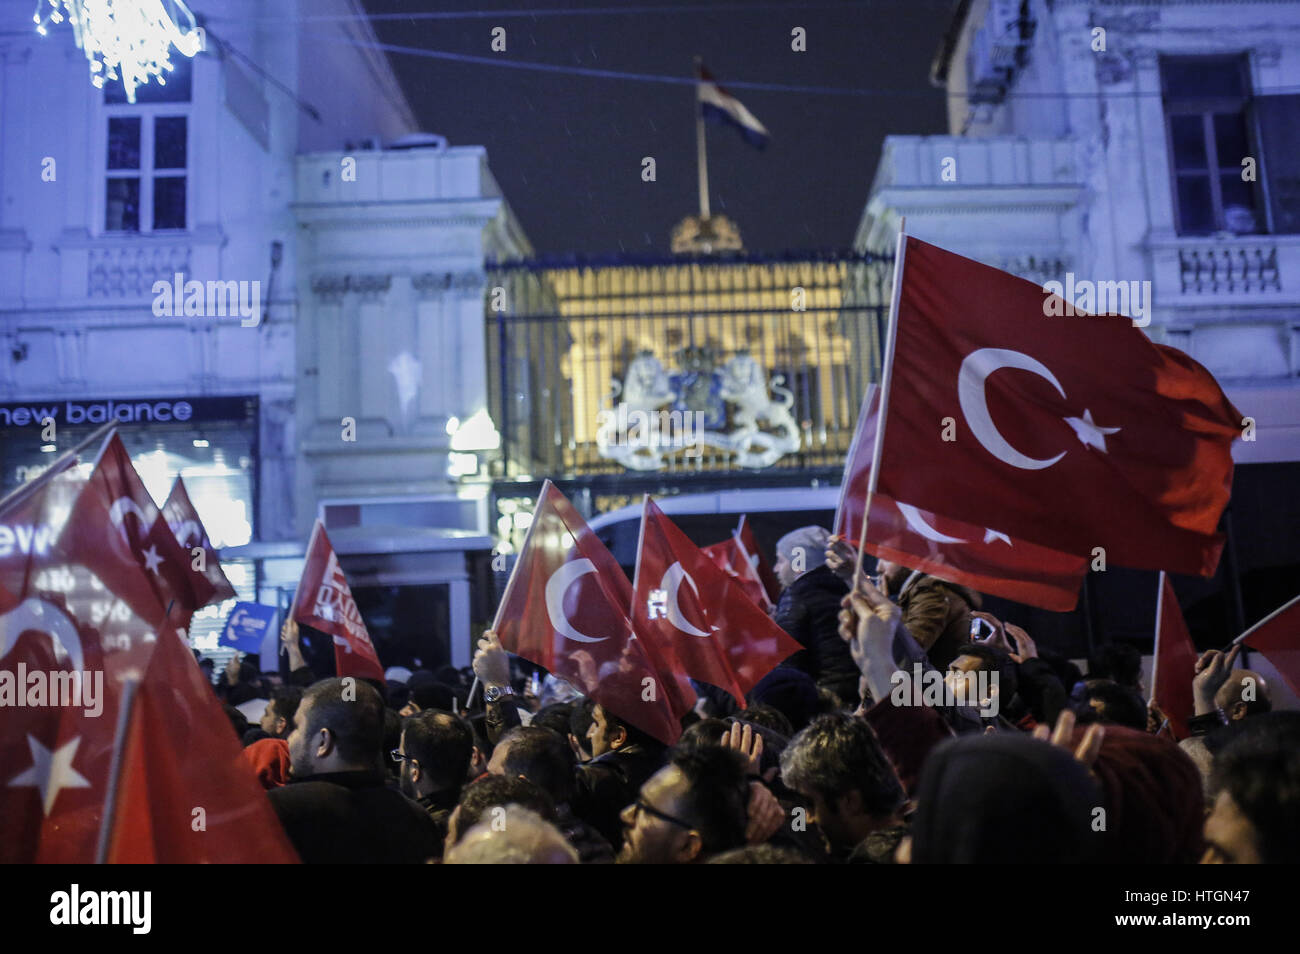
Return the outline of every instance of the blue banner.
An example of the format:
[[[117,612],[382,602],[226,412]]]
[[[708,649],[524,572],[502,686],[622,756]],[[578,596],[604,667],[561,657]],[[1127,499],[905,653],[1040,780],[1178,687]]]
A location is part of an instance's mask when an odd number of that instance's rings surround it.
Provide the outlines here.
[[[244,653],[261,653],[264,640],[268,633],[274,632],[274,624],[277,614],[277,607],[251,602],[237,602],[230,614],[219,638],[219,643],[233,647]]]

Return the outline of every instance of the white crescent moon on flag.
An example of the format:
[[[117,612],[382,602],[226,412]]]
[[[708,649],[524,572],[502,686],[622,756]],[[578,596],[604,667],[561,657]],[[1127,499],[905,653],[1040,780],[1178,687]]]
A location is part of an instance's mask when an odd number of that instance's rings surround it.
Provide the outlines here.
[[[596,572],[596,568],[590,559],[583,558],[563,564],[551,577],[546,584],[545,595],[547,610],[553,628],[567,639],[587,643],[603,641],[609,637],[592,637],[584,635],[575,629],[565,614],[563,607],[564,596],[572,582],[586,574]]]
[[[1066,455],[1064,451],[1052,458],[1041,459],[1029,457],[1016,449],[1003,437],[992,420],[987,404],[985,389],[986,378],[1000,368],[1013,368],[1035,373],[1052,384],[1063,399],[1066,395],[1058,380],[1048,368],[1032,357],[1010,349],[983,348],[972,352],[963,360],[958,377],[958,395],[961,408],[969,426],[976,437],[989,452],[1007,464],[1025,470],[1039,470],[1053,465]]]
[[[118,528],[124,542],[130,547],[130,541],[127,536],[123,523],[125,513],[134,513],[140,522],[142,534],[148,531],[146,516],[135,502],[128,497],[119,497],[112,505],[109,512],[110,519]]]
[[[918,534],[937,543],[952,544],[967,543],[965,540],[944,534],[931,526],[925,521],[920,511],[915,506],[896,502],[897,507],[903,515],[908,525]]]
[[[698,589],[693,579],[687,574],[679,562],[675,562],[666,571],[660,586],[667,591],[667,619],[673,626],[690,635],[707,638],[710,634],[695,627],[684,617],[678,602],[678,591],[683,580],[687,581],[698,598]]]
[[[71,661],[75,670],[84,670],[84,656],[78,632],[66,615],[54,605],[38,599],[29,597],[12,610],[0,616],[0,658],[8,655],[22,633],[31,630],[48,634],[52,647],[61,648]]]

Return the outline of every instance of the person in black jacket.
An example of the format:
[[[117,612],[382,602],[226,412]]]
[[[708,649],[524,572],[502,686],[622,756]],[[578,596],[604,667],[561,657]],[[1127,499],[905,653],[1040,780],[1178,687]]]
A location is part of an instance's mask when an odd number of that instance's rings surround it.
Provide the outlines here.
[[[785,535],[777,543],[777,562],[774,569],[784,588],[774,614],[775,621],[805,648],[784,663],[812,675],[819,688],[830,689],[846,707],[855,707],[859,700],[858,688],[859,672],[851,657],[848,646],[838,635],[838,618],[842,602],[849,588],[826,564],[826,551],[831,534],[823,527],[807,526]]]
[[[593,722],[587,734],[592,744],[593,759],[578,768],[572,806],[575,814],[591,825],[617,850],[622,844],[623,826],[619,813],[635,799],[642,785],[663,765],[666,750],[662,743],[615,715],[600,704],[593,706]]]
[[[287,740],[290,759],[290,783],[267,793],[288,836],[304,863],[420,863],[439,854],[438,828],[430,814],[416,802],[387,786],[379,761],[383,732],[383,702],[378,691],[361,680],[334,678],[316,683],[305,693],[293,720],[294,726]]]

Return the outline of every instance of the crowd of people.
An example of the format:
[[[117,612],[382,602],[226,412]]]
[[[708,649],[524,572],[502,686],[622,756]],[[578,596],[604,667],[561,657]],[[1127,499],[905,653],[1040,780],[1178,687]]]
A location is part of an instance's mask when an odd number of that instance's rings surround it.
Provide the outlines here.
[[[1205,652],[1189,674],[1196,703],[1187,738],[1175,742],[1166,719],[1144,703],[1137,650],[1112,645],[1089,659],[1086,674],[1068,660],[1039,650],[1027,631],[982,612],[978,593],[881,560],[872,576],[855,574],[857,553],[822,528],[807,526],[779,540],[775,571],[784,589],[773,617],[804,648],[761,680],[743,701],[705,684],[671,748],[551,674],[540,682],[487,631],[468,670],[390,671],[387,684],[315,677],[303,658],[297,624],[288,621],[282,634],[291,667],[287,683],[269,690],[254,666],[232,662],[216,684],[252,765],[301,860],[310,863],[1050,863],[1268,863],[1300,861],[1300,711],[1272,711],[1269,686],[1260,674],[1234,666],[1237,653]],[[921,697],[905,680],[930,673],[947,691]],[[260,722],[250,726],[234,705],[267,698]],[[972,619],[985,635],[972,639]]]

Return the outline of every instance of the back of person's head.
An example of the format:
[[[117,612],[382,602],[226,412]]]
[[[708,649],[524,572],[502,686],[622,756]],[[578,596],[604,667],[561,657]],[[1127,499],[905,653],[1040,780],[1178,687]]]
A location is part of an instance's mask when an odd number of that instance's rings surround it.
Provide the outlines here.
[[[499,820],[484,820],[471,827],[447,853],[444,864],[579,864],[578,854],[555,825],[535,812],[516,804],[506,805]]]
[[[565,737],[554,730],[535,725],[512,728],[498,741],[498,748],[505,746],[503,765],[505,775],[522,776],[545,790],[558,805],[565,804],[572,798],[575,787],[575,757]]]
[[[429,781],[433,791],[445,791],[458,790],[465,782],[474,745],[473,731],[465,719],[453,713],[429,709],[406,718],[403,723],[401,739],[406,756],[417,761],[421,772]]]
[[[917,792],[918,809],[913,819],[912,861],[923,864],[940,863],[1040,864],[1085,863],[1094,860],[1098,843],[1091,827],[1099,795],[1085,768],[1064,748],[1018,733],[973,734],[946,741],[931,753],[923,769]]]
[[[899,778],[870,725],[863,719],[841,713],[822,715],[794,736],[780,757],[782,782],[791,789],[809,796],[819,796],[831,803],[853,792],[859,793],[863,813],[876,817],[888,817],[898,811],[905,797]]]
[[[407,681],[408,700],[421,710],[432,709],[451,711],[455,702],[453,690],[437,680],[433,673],[426,670],[416,670]]]
[[[678,802],[678,815],[695,826],[700,833],[703,854],[714,854],[744,845],[748,818],[747,810],[749,794],[744,761],[734,749],[706,745],[693,750],[672,751],[670,762],[685,777],[687,789]]]
[[[1141,668],[1141,653],[1134,646],[1124,643],[1115,643],[1100,648],[1088,657],[1088,679],[1110,679],[1122,685],[1135,689],[1139,687]]]
[[[794,730],[789,719],[779,710],[769,705],[758,704],[739,711],[732,716],[733,720],[764,727],[788,739],[794,734]]]
[[[758,706],[770,706],[786,717],[792,728],[792,734],[809,724],[818,713],[821,704],[816,684],[812,677],[800,670],[790,667],[778,666],[757,683],[749,694],[750,704]]]
[[[554,703],[540,709],[532,718],[530,725],[553,730],[563,737],[567,737],[573,706],[569,703]]]
[[[707,718],[695,722],[685,729],[674,746],[674,751],[694,750],[707,745],[718,745],[724,733],[728,731],[730,725],[725,719]]]
[[[1249,719],[1238,734],[1215,757],[1211,778],[1211,791],[1216,797],[1215,810],[1205,827],[1212,860],[1228,862],[1242,860],[1243,854],[1267,864],[1294,864],[1300,861],[1300,712],[1289,711],[1263,714]],[[1226,815],[1243,817],[1249,826],[1215,824],[1226,807]],[[1230,798],[1228,807],[1217,803]]]
[[[358,769],[372,769],[378,766],[383,741],[385,708],[379,692],[364,680],[337,677],[318,681],[306,690],[299,708],[304,720],[304,732],[310,738],[327,729],[341,762]]]
[[[1102,790],[1105,825],[1099,836],[1105,864],[1194,864],[1201,855],[1205,797],[1202,780],[1196,765],[1174,742],[1142,731],[1112,724],[1106,727],[1104,738],[1092,770]],[[1072,745],[1080,742],[1086,729],[1077,727]]]
[[[764,843],[735,849],[721,853],[709,859],[706,863],[711,864],[809,864],[813,863],[807,856],[793,849]]]
[[[516,776],[503,776],[489,775],[476,780],[463,789],[455,814],[454,835],[456,841],[487,816],[499,819],[502,813],[491,813],[492,809],[514,804],[530,809],[548,821],[555,821],[555,805],[550,796],[537,784]]]
[[[288,726],[292,726],[294,717],[301,702],[304,692],[303,688],[296,686],[279,686],[272,690],[270,700],[274,714],[278,718],[283,718]]]
[[[249,724],[247,719],[241,711],[234,706],[229,704],[224,704],[223,708],[238,738],[242,741],[249,730]]]
[[[1265,680],[1256,672],[1246,669],[1232,669],[1216,693],[1214,699],[1215,705],[1230,717],[1238,719],[1269,713],[1272,709],[1271,692]]]
[[[1072,708],[1080,725],[1095,722],[1111,725],[1119,725],[1145,731],[1147,724],[1147,708],[1136,690],[1109,679],[1090,679],[1085,681],[1074,695]]]

